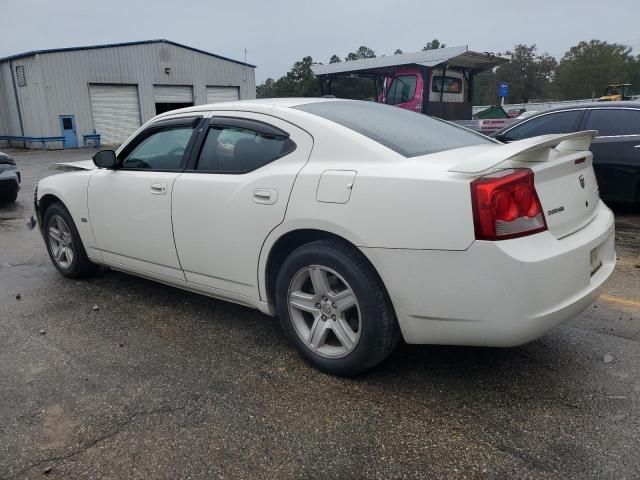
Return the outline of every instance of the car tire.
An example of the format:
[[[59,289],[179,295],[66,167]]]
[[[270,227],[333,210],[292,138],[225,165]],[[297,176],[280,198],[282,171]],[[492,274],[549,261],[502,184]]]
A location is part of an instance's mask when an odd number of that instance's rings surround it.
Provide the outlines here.
[[[323,371],[340,376],[355,376],[376,365],[387,357],[398,343],[400,332],[392,305],[382,281],[365,257],[355,247],[339,241],[329,240],[320,240],[303,245],[291,253],[284,261],[278,273],[276,283],[276,306],[281,325],[289,341],[294,344],[304,358]]]
[[[93,274],[98,270],[98,266],[94,264],[89,260],[74,222],[70,214],[63,204],[55,202],[46,209],[43,220],[43,234],[48,253],[56,269],[64,276],[68,278],[76,278],[85,277]]]

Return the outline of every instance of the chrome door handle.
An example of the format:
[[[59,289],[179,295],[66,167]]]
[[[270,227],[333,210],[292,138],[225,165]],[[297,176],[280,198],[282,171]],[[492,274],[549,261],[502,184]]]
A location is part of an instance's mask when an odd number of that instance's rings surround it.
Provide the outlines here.
[[[155,183],[150,186],[151,193],[154,194],[158,195],[162,195],[166,194],[167,189],[165,184],[161,183]]]
[[[640,149],[640,144],[635,146],[634,147],[634,148],[639,149]]]
[[[277,200],[278,194],[277,190],[271,189],[256,189],[253,194],[253,198],[254,202],[264,204],[274,204]]]

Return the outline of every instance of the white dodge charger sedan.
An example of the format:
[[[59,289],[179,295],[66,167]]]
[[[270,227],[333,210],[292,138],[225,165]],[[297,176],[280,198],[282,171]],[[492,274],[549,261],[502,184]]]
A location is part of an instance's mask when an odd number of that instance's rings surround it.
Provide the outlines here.
[[[507,347],[529,342],[582,311],[596,299],[600,287],[615,268],[613,213],[600,201],[589,146],[596,131],[536,137],[505,145],[435,118],[371,102],[305,98],[244,101],[192,107],[157,116],[134,133],[117,151],[102,150],[90,161],[58,164],[63,173],[40,180],[36,193],[37,218],[53,265],[67,278],[92,274],[100,264],[202,294],[254,307],[267,314],[279,316],[285,334],[307,360],[323,370],[340,375],[354,375],[381,362],[402,337],[406,342]]]

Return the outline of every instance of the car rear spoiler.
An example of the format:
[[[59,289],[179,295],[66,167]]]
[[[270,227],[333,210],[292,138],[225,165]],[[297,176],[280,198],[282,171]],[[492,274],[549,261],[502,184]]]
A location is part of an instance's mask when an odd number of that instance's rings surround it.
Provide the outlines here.
[[[543,162],[548,161],[551,147],[561,152],[575,152],[588,150],[591,143],[598,134],[597,130],[590,130],[563,134],[556,134],[544,135],[521,140],[491,148],[484,152],[472,158],[451,167],[448,172],[475,174],[483,172],[508,160],[527,162]]]

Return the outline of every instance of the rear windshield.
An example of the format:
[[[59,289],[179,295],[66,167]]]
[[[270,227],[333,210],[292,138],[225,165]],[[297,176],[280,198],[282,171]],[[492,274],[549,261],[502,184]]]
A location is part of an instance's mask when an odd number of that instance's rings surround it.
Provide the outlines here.
[[[491,139],[438,119],[404,109],[373,102],[355,101],[331,101],[300,105],[294,108],[325,118],[357,132],[381,144],[406,157],[414,157],[467,146],[494,143]]]

